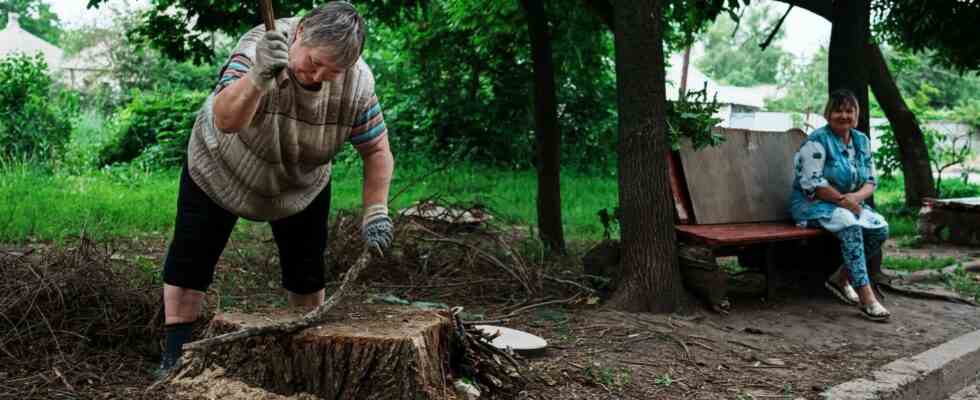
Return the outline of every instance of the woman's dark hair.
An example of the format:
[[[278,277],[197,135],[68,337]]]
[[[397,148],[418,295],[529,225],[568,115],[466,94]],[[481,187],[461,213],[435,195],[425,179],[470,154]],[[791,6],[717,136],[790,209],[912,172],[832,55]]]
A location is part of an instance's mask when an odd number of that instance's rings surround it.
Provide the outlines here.
[[[858,100],[853,92],[847,89],[840,89],[833,91],[830,95],[824,110],[824,117],[829,121],[831,112],[848,108],[853,108],[856,112],[860,113],[860,109]]]

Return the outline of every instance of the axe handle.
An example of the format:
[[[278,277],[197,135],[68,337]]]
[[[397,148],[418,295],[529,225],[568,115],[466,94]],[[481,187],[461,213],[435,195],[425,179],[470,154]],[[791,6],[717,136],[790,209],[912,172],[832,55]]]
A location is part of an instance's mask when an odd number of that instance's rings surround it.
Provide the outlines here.
[[[269,31],[275,30],[275,20],[273,8],[271,0],[259,0],[260,4],[260,11],[266,30]]]

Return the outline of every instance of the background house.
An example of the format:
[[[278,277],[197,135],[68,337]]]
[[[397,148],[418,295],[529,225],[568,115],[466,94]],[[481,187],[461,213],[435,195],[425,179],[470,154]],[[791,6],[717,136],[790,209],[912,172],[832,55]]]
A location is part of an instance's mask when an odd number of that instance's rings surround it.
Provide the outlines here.
[[[8,21],[7,25],[0,33],[0,57],[18,53],[29,55],[40,53],[44,58],[52,72],[59,71],[62,63],[64,53],[61,49],[34,35],[26,31],[18,23],[19,15],[11,12],[8,16]]]

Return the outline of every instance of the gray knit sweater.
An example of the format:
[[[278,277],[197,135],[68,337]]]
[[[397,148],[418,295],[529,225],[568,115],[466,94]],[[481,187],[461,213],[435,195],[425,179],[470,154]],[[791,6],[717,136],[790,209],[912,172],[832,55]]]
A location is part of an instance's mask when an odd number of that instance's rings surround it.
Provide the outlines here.
[[[266,29],[257,26],[240,39],[237,48],[223,68],[221,80],[198,114],[188,147],[188,164],[190,176],[212,200],[227,210],[241,217],[260,221],[280,219],[295,214],[304,209],[329,182],[333,158],[347,141],[356,146],[369,146],[387,133],[374,89],[374,78],[369,68],[362,60],[332,81],[323,83],[319,90],[313,91],[303,88],[284,70],[277,79],[277,85],[263,96],[253,119],[247,127],[236,133],[221,132],[214,126],[213,101],[218,92],[247,72],[255,58],[255,48]],[[298,18],[277,20],[277,30],[288,32],[290,39],[294,38]]]

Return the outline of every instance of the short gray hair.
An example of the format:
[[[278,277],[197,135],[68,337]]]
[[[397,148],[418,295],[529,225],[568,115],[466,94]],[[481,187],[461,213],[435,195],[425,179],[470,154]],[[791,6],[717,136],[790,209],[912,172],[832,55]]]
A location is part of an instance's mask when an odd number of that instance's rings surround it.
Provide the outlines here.
[[[356,62],[363,52],[364,43],[366,39],[364,19],[359,15],[353,5],[345,1],[331,1],[313,9],[302,18],[299,24],[304,30],[302,41],[303,45],[314,47],[324,47],[328,49],[328,53],[339,66],[350,67]]]

